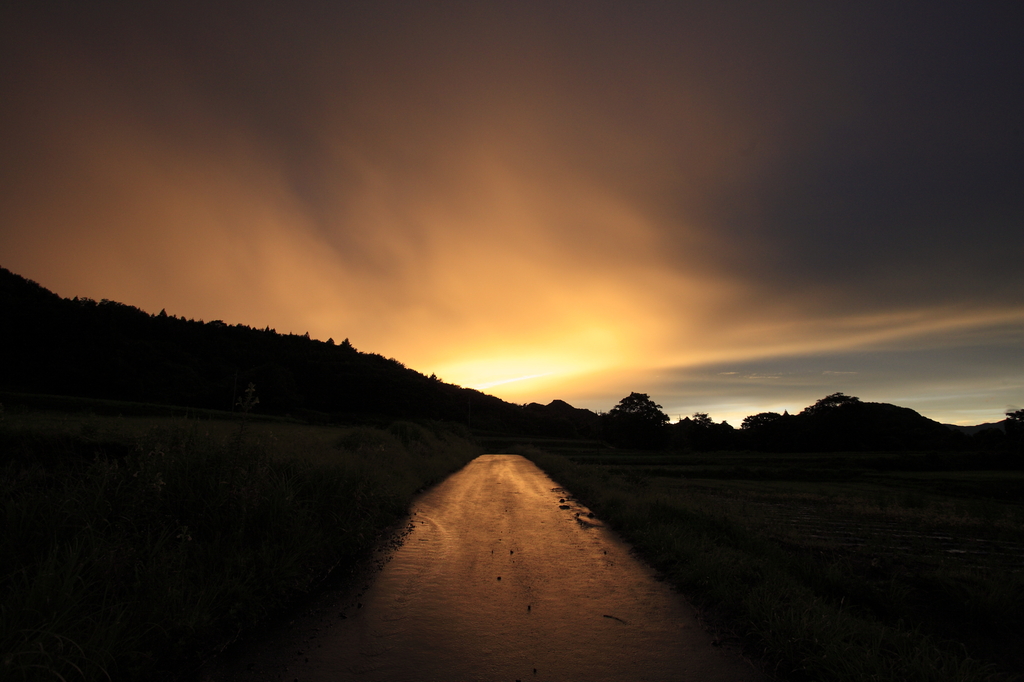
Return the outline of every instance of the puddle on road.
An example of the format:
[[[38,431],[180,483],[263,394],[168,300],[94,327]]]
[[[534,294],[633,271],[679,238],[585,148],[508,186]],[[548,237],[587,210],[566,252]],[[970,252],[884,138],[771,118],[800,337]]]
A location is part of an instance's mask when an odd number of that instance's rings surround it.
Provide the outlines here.
[[[483,455],[420,498],[413,507],[412,530],[356,606],[327,612],[326,623],[294,651],[285,669],[239,661],[234,672],[211,678],[224,680],[295,679],[303,681],[492,680],[666,680],[761,680],[751,665],[732,652],[712,646],[710,636],[701,629],[690,606],[630,555],[628,548],[583,507],[528,460],[517,455]]]

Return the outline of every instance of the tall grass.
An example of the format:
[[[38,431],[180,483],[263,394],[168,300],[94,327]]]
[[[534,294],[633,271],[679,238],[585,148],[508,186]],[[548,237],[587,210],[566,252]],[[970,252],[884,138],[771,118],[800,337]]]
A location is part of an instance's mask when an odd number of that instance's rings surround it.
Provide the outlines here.
[[[248,426],[228,435],[204,422],[173,422],[138,432],[84,425],[77,433],[13,424],[9,417],[0,430],[0,679],[53,680],[151,679],[181,674],[318,583],[335,567],[352,564],[375,544],[382,532],[403,516],[414,493],[465,464],[479,452],[464,438],[440,429],[405,423],[383,430],[365,428],[327,431],[321,429],[303,440],[297,426],[286,439]]]
[[[981,589],[970,591],[970,582],[952,578],[926,593],[918,583],[930,574],[922,573],[902,581],[891,575],[882,580],[867,579],[863,566],[806,545],[781,543],[765,534],[759,525],[746,523],[733,506],[694,491],[668,487],[626,468],[618,469],[574,463],[565,458],[527,446],[514,450],[528,457],[605,519],[671,581],[700,606],[711,621],[739,636],[750,654],[760,660],[768,673],[785,680],[970,681],[1010,679],[993,664],[974,659],[962,643],[974,623],[995,619],[993,625],[1020,628],[1023,583],[1019,575],[990,576]],[[935,600],[934,609],[948,616],[963,608],[966,620],[955,629],[925,628],[927,609],[917,602],[924,594]]]

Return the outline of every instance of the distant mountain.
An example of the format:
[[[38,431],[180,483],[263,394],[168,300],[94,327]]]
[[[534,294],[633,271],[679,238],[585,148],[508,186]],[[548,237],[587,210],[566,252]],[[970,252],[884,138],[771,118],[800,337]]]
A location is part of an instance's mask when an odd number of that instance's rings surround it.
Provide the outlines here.
[[[549,434],[569,437],[580,437],[595,438],[600,437],[600,416],[587,409],[574,407],[563,400],[554,400],[547,405],[536,403],[527,404],[524,409],[529,413],[545,423]]]
[[[261,412],[321,421],[339,421],[377,419],[430,419],[464,423],[476,429],[536,435],[573,435],[580,433],[588,412],[558,401],[548,406],[519,406],[475,390],[449,384],[407,368],[398,360],[356,350],[346,339],[342,342],[312,340],[307,335],[279,334],[270,328],[260,329],[218,321],[189,320],[163,312],[154,315],[115,301],[60,297],[34,282],[0,267],[0,390],[120,400],[230,410],[251,381],[255,386]]]
[[[942,425],[952,430],[961,432],[972,436],[978,433],[991,429],[995,429],[1005,433],[1006,427],[1006,419],[995,423],[987,423],[971,426],[965,426],[946,424]]]
[[[804,429],[802,435],[811,449],[864,451],[891,450],[944,449],[952,441],[948,430],[937,422],[921,415],[912,409],[885,403],[854,402],[829,409],[815,410],[812,405],[796,417],[804,419]]]
[[[857,398],[837,393],[819,400],[796,415],[776,415],[742,431],[743,438],[750,449],[785,452],[887,451],[946,450],[964,447],[966,436],[922,415],[911,409],[885,403],[862,402]]]

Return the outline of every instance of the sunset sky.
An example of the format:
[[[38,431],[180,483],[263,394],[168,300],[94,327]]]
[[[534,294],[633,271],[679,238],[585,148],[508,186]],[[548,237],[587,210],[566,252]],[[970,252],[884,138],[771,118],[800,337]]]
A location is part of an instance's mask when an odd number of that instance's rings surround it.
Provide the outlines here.
[[[0,265],[63,295],[117,300],[146,310],[350,341],[357,349],[396,358],[419,371],[521,403],[557,399],[604,412],[632,390],[649,394],[674,418],[700,411],[738,426],[743,416],[762,411],[796,411],[833,391],[910,407],[940,422],[971,424],[999,420],[1007,409],[1024,407],[1024,2],[265,2],[8,2],[0,10]]]

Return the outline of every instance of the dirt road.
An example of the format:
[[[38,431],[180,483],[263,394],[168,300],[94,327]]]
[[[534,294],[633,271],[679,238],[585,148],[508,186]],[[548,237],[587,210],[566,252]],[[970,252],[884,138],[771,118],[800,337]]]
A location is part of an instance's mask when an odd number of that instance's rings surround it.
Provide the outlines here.
[[[208,677],[214,680],[387,681],[412,680],[462,681],[687,680],[738,682],[763,679],[735,653],[712,645],[711,637],[701,629],[690,606],[629,554],[628,548],[527,459],[514,455],[484,455],[420,498],[413,507],[413,530],[359,601],[320,609],[324,616],[306,623],[287,643],[261,648]]]

